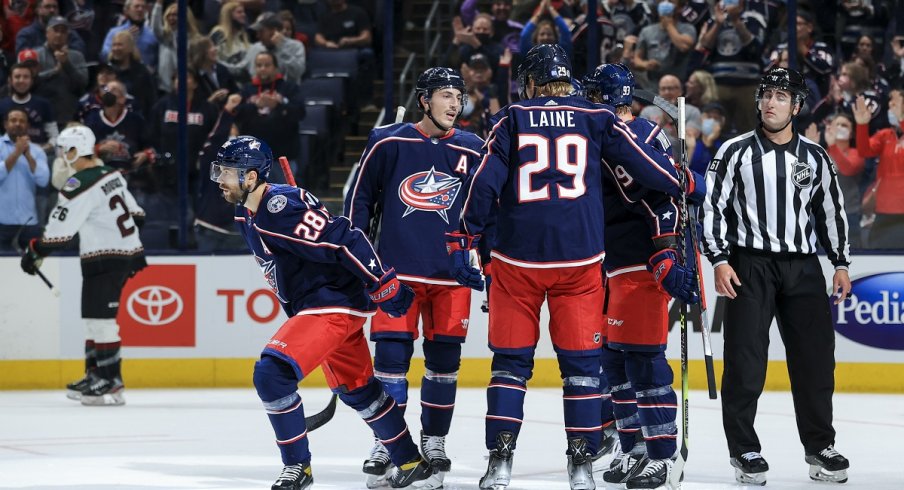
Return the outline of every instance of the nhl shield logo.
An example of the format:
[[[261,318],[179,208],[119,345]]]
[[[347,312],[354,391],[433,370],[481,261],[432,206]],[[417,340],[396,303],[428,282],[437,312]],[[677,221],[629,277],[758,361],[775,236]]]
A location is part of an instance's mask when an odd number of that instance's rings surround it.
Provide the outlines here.
[[[402,217],[404,217],[416,211],[436,212],[445,222],[449,223],[447,212],[454,203],[462,185],[459,178],[437,171],[433,167],[429,171],[419,172],[409,176],[402,181],[399,187],[399,198],[407,207]]]
[[[595,344],[599,344],[601,341],[601,333],[597,332],[593,334],[593,343]]]
[[[810,187],[812,182],[812,169],[808,163],[799,161],[795,161],[792,165],[792,181],[796,187],[802,189]]]

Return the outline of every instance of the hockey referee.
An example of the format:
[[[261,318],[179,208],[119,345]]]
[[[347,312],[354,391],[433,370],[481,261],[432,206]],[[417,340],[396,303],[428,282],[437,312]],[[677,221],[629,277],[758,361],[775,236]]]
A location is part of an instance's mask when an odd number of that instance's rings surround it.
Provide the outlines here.
[[[832,402],[834,387],[834,333],[824,277],[817,255],[817,239],[835,268],[833,291],[838,305],[850,292],[848,227],[836,168],[823,148],[797,133],[791,123],[809,93],[802,76],[792,69],[774,68],[763,77],[756,94],[759,128],[723,143],[708,169],[704,224],[705,252],[714,267],[716,292],[729,298],[725,315],[722,391],[723,424],[737,481],[743,484],[765,484],[767,467],[754,426],[758,398],[764,387],[768,356],[769,328],[776,316],[785,346],[798,429],[812,479],[844,483],[849,462],[834,449]]]

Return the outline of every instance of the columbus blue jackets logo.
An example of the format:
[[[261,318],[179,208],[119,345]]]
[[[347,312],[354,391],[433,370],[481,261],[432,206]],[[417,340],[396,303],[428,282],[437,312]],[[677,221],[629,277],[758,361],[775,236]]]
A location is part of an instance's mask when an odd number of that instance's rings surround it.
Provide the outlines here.
[[[280,294],[278,281],[276,275],[277,274],[275,261],[271,260],[265,260],[259,257],[255,256],[263,275],[269,286],[278,299],[283,303],[288,303],[288,301]]]
[[[429,171],[416,173],[404,179],[399,186],[399,196],[401,200],[407,207],[403,215],[403,218],[416,211],[436,212],[445,222],[449,223],[447,212],[452,206],[461,189],[462,184],[459,178],[437,171],[432,167]]]

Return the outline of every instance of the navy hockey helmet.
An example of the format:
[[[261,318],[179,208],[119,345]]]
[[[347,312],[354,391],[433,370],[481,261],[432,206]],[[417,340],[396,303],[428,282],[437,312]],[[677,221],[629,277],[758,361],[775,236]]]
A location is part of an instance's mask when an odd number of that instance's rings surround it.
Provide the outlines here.
[[[635,84],[635,79],[629,68],[622,64],[602,64],[591,73],[584,77],[583,82],[587,96],[613,106],[632,105]]]
[[[216,159],[212,162],[210,178],[216,182],[222,173],[222,168],[234,168],[238,170],[239,185],[244,184],[244,177],[247,171],[253,170],[257,172],[259,182],[266,181],[269,175],[273,160],[272,152],[268,144],[257,138],[250,136],[238,136],[237,138],[227,141],[217,152]]]
[[[529,50],[524,59],[520,64],[517,77],[519,88],[519,96],[523,99],[527,99],[527,88],[528,80],[533,80],[535,86],[544,85],[556,81],[571,82],[571,63],[564,49],[557,44],[539,44],[534,46]]]
[[[769,70],[762,78],[756,94],[756,101],[759,102],[763,94],[767,88],[775,88],[788,91],[792,94],[795,103],[803,105],[804,100],[809,96],[809,90],[804,79],[799,72],[792,69],[777,67]]]
[[[416,85],[416,94],[419,100],[422,95],[429,100],[434,91],[446,88],[451,88],[458,89],[464,97],[466,90],[464,79],[459,71],[451,68],[441,67],[434,67],[426,70],[419,76]]]

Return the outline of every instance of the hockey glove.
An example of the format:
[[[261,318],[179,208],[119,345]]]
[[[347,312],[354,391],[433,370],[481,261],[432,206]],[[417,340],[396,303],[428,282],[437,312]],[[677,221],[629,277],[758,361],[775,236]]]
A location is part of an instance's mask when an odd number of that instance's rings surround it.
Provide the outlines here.
[[[485,280],[479,268],[479,261],[477,247],[480,237],[457,233],[446,233],[446,248],[450,258],[450,275],[460,284],[479,291],[484,291]]]
[[[705,177],[690,169],[685,170],[687,181],[687,199],[690,204],[698,206],[704,203],[706,192],[706,184]]]
[[[654,254],[649,260],[649,269],[653,274],[656,281],[673,297],[689,305],[700,303],[694,271],[678,263],[678,256],[675,250],[667,248]]]
[[[371,301],[377,304],[379,308],[393,318],[404,316],[411,304],[414,298],[414,292],[410,287],[398,281],[395,270],[390,268],[368,291],[368,294]]]
[[[30,275],[35,275],[42,263],[43,258],[35,249],[35,244],[37,239],[31,239],[21,259],[21,267],[23,271]]]

